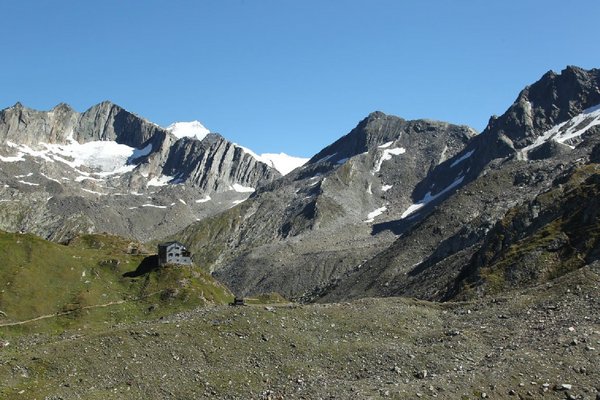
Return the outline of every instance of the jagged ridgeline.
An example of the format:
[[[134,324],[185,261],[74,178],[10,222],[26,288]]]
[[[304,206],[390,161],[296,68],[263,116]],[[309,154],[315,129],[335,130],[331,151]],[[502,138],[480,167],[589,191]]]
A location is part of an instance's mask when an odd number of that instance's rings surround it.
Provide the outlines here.
[[[288,298],[310,301],[335,301],[367,296],[409,296],[437,300],[491,293],[547,280],[594,261],[595,254],[572,227],[584,222],[566,206],[575,198],[579,204],[590,204],[595,171],[583,180],[573,178],[595,170],[600,114],[600,71],[569,67],[560,73],[549,72],[523,90],[503,115],[493,117],[481,135],[465,126],[430,120],[409,121],[379,112],[371,113],[350,132],[315,155],[307,163],[283,176],[269,162],[209,131],[190,137],[178,135],[175,129],[163,129],[106,101],[81,114],[62,104],[47,112],[30,110],[18,104],[0,112],[0,229],[28,232],[56,241],[65,241],[83,233],[106,232],[147,241],[168,237],[185,243],[195,255],[196,262],[241,295],[276,292]],[[528,271],[529,280],[518,276],[527,258],[517,256],[531,247],[518,247],[526,241],[541,246],[547,242],[533,237],[558,234],[575,252],[560,251],[554,255],[551,271]],[[537,218],[563,213],[564,225]],[[543,196],[554,192],[559,209],[552,209]],[[595,214],[586,214],[585,227],[593,233]],[[537,248],[531,254],[549,254]],[[523,216],[528,222],[516,223]]]
[[[600,302],[600,71],[569,67],[559,74],[550,72],[523,90],[504,114],[493,118],[480,135],[468,127],[430,120],[409,121],[379,112],[371,113],[350,132],[283,177],[273,167],[273,163],[192,123],[193,135],[182,134],[183,124],[163,129],[106,102],[80,114],[63,104],[48,112],[33,111],[18,105],[0,112],[0,227],[14,232],[0,232],[0,398],[402,398],[598,398],[598,313]],[[219,306],[232,301],[235,296],[256,297],[261,306],[235,307]],[[187,250],[191,250],[196,265],[171,265],[169,259],[188,264]],[[289,304],[286,299],[337,304]],[[164,241],[160,258],[153,251],[162,237]],[[139,240],[96,233],[103,230]]]
[[[197,220],[227,209],[248,197],[255,188],[280,176],[276,169],[260,160],[249,151],[226,140],[218,134],[206,133],[190,137],[175,130],[162,128],[109,102],[103,102],[80,114],[62,103],[49,111],[36,111],[17,104],[0,112],[0,228],[9,231],[25,231],[56,241],[64,241],[83,233],[106,232],[145,241],[162,237],[179,230]]]
[[[577,215],[580,205],[594,205],[593,189],[600,118],[600,71],[569,67],[559,74],[550,72],[520,93],[512,106],[501,117],[492,117],[486,129],[479,135],[467,127],[426,120],[410,121],[376,112],[365,118],[354,130],[314,156],[307,164],[286,176],[262,187],[255,195],[240,206],[192,225],[175,236],[192,246],[215,275],[239,293],[277,291],[291,298],[313,301],[338,301],[367,296],[408,296],[437,300],[485,294],[546,281],[596,260],[593,243],[580,243],[585,238],[572,227],[596,234],[596,214]],[[554,240],[564,244],[560,251],[545,250],[544,246],[558,247]],[[555,193],[555,202],[542,201],[549,193]],[[513,227],[509,236],[501,227],[507,224]],[[537,257],[534,263],[522,253],[532,250],[528,257]],[[572,179],[587,172],[589,179]],[[574,210],[568,207],[572,202],[578,203]],[[563,222],[554,221],[562,213]]]

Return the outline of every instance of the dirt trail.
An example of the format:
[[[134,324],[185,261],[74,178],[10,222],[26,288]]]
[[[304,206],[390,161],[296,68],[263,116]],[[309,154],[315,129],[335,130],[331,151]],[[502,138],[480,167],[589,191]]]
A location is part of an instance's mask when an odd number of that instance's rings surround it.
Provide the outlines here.
[[[40,316],[30,319],[21,321],[4,323],[0,324],[0,328],[5,327],[15,326],[22,325],[33,322],[45,319],[62,316],[70,314],[74,312],[96,308],[107,307],[109,306],[122,304],[128,302],[134,301],[138,301],[152,296],[160,293],[160,291],[149,294],[135,299],[114,301],[106,303],[81,307],[74,310],[67,311],[44,315]],[[1,313],[5,316],[7,314]]]

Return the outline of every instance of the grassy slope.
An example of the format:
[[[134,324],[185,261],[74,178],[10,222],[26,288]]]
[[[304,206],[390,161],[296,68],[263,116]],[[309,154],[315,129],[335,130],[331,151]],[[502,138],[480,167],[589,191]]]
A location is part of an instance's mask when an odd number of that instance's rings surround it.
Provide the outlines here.
[[[131,255],[126,252],[129,242],[118,237],[105,235],[87,235],[73,241],[67,246],[46,241],[34,236],[0,232],[0,312],[0,325],[12,322],[23,321],[41,316],[73,311],[65,315],[13,327],[0,327],[0,338],[35,331],[58,333],[67,328],[90,327],[159,316],[211,302],[222,303],[230,301],[232,297],[228,290],[219,284],[207,273],[198,268],[173,267],[150,271],[135,277],[123,277],[125,273],[135,271],[146,257],[142,255]],[[95,306],[116,303],[105,307]]]

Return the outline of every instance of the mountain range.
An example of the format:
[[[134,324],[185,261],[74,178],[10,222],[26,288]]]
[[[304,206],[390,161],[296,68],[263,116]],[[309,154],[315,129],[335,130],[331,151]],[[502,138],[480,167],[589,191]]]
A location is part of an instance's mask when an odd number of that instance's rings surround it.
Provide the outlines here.
[[[600,71],[569,67],[559,74],[550,72],[522,91],[504,115],[492,117],[486,129],[478,135],[471,128],[424,120],[409,121],[375,112],[359,123],[354,130],[314,156],[304,167],[263,186],[240,206],[194,224],[174,236],[190,244],[216,276],[242,295],[273,290],[302,301],[339,301],[368,296],[409,296],[432,300],[444,300],[498,291],[547,280],[571,269],[594,262],[593,244],[572,243],[574,233],[555,221],[566,220],[566,209],[571,200],[582,194],[580,186],[593,181],[600,119]],[[564,244],[553,252],[544,247],[554,240]],[[521,254],[524,240],[530,240],[527,257]],[[597,220],[595,214],[586,214],[592,229]],[[513,214],[529,216],[514,222]],[[595,201],[584,196],[577,204]],[[550,192],[556,196],[551,203],[546,202]],[[576,218],[577,209],[571,211],[568,219]],[[506,234],[505,224],[509,224],[511,235]],[[548,234],[542,241],[540,230]]]
[[[0,395],[1,399],[304,398],[600,399],[598,366],[600,331],[600,70],[568,67],[559,73],[549,72],[522,90],[504,114],[492,117],[483,132],[441,121],[404,119],[377,111],[367,115],[355,128],[305,161],[275,154],[258,155],[215,134],[196,121],[160,127],[107,101],[80,113],[63,104],[49,111],[36,111],[17,104],[0,112]],[[194,266],[157,265],[156,243],[173,240],[184,243],[193,253]],[[242,296],[246,306],[228,307]]]
[[[29,232],[54,241],[66,241],[81,233],[108,232],[145,241],[176,232],[194,221],[224,210],[246,199],[256,186],[280,177],[277,165],[287,172],[289,164],[303,160],[281,156],[283,163],[275,164],[265,157],[261,158],[244,148],[228,141],[218,134],[210,133],[198,122],[174,124],[167,128],[162,128],[109,102],[103,102],[80,114],[63,103],[46,112],[29,109],[19,104],[0,111],[0,180],[2,184],[0,191],[0,229]]]
[[[369,113],[353,130],[305,161],[271,153],[260,156],[211,132],[198,122],[176,123],[164,129],[107,101],[80,114],[63,103],[48,111],[36,111],[17,104],[0,112],[0,229],[33,233],[51,241],[66,242],[81,234],[105,232],[146,242],[173,238],[190,246],[198,263],[240,295],[276,292],[292,300],[332,302],[368,296],[408,296],[431,300],[463,299],[546,281],[596,261],[597,216],[595,211],[600,114],[600,70],[568,67],[560,73],[549,72],[523,90],[504,114],[492,117],[481,134],[469,127],[431,120],[408,120],[378,112]]]

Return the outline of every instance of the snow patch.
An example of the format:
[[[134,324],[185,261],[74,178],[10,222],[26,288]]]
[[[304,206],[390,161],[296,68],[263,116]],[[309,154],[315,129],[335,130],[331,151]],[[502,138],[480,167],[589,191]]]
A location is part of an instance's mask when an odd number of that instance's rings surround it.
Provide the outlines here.
[[[15,160],[10,162],[19,161],[24,161],[24,155],[29,155],[36,158],[41,158],[49,162],[55,161],[47,156],[47,151],[37,151],[32,149],[26,145],[18,145],[9,141],[5,142],[9,147],[16,148],[18,152],[15,157],[7,157]]]
[[[81,182],[85,180],[100,181],[104,181],[101,179],[99,179],[88,176],[82,175],[84,176],[79,176],[75,178],[76,183],[77,182]]]
[[[0,160],[7,162],[24,161],[24,156],[28,155],[36,158],[40,158],[48,162],[53,162],[57,161],[65,164],[75,169],[84,166],[94,169],[99,170],[97,173],[105,176],[115,174],[125,173],[134,169],[135,165],[127,164],[133,159],[149,154],[153,148],[150,143],[142,149],[136,149],[132,147],[112,141],[94,141],[80,144],[70,137],[69,144],[57,144],[39,143],[45,150],[35,150],[26,145],[17,145],[11,142],[7,142],[7,145],[17,149],[17,155],[10,157],[0,157]]]
[[[166,175],[162,175],[158,177],[154,177],[149,181],[147,182],[146,186],[148,187],[152,186],[159,187],[167,185],[173,178],[175,177]]]
[[[195,138],[199,140],[203,140],[211,131],[205,127],[198,121],[193,121],[189,122],[176,122],[164,128],[178,138],[187,137],[191,137]]]
[[[245,152],[250,155],[258,161],[264,163],[277,170],[282,176],[286,175],[293,170],[305,164],[309,159],[307,158],[291,156],[284,153],[265,153],[258,155],[254,152],[246,147],[235,144],[235,146],[241,149]]]
[[[382,148],[382,149],[390,147],[394,142],[395,141],[392,141],[388,142],[379,146],[378,147],[378,148]]]
[[[393,155],[400,155],[405,153],[407,149],[403,148],[394,148],[390,149],[385,149],[376,164],[372,172],[373,174],[380,171],[382,165],[384,161],[391,160]]]
[[[452,168],[472,156],[475,151],[474,149],[464,154],[456,160],[451,163],[450,168]]]
[[[373,211],[367,215],[367,219],[363,222],[368,223],[373,222],[376,217],[380,215],[387,210],[387,207],[384,206]]]
[[[178,199],[179,202],[185,205],[187,205],[187,204],[184,200],[180,199]]]
[[[67,164],[73,168],[77,168],[83,165],[92,168],[98,169],[102,172],[113,172],[126,165],[128,160],[134,153],[136,149],[123,144],[119,144],[113,141],[93,141],[81,144],[77,143],[72,143],[68,145],[44,144],[50,157]],[[66,160],[65,157],[74,160],[70,161]]]
[[[196,200],[195,202],[198,203],[203,203],[207,202],[211,200],[211,198],[208,194],[207,196],[201,199]]]
[[[27,182],[29,181],[18,180],[18,182],[26,185],[33,186],[39,186],[41,185],[37,183]]]
[[[5,162],[14,162],[25,161],[23,156],[25,155],[22,153],[18,153],[18,155],[16,156],[0,156],[0,161]]]
[[[381,188],[382,191],[385,192],[392,188],[394,186],[392,185],[383,185]]]
[[[134,149],[129,159],[130,160],[135,160],[135,159],[149,155],[152,151],[152,144],[148,143],[144,148],[140,149]]]
[[[295,169],[300,167],[306,163],[310,158],[297,157],[288,155],[284,153],[264,153],[259,156],[258,160],[274,168],[284,176]]]
[[[143,204],[142,207],[149,207],[154,208],[165,209],[168,207],[166,206],[162,206],[151,204],[147,203],[149,204]]]
[[[553,140],[559,143],[563,143],[569,140],[580,136],[593,126],[600,125],[600,104],[589,108],[569,120],[559,124],[553,127],[536,138],[535,142],[521,150],[523,154],[524,154],[550,140]]]
[[[241,200],[236,200],[232,202],[233,205],[237,205],[244,202],[247,199],[243,199]]]
[[[104,196],[107,194],[99,192],[83,188],[82,189],[82,190],[89,193],[98,195],[103,196]]]
[[[59,180],[52,178],[43,173],[39,172],[41,173],[39,174],[48,180],[53,181],[58,183],[62,183]]]
[[[316,161],[315,164],[323,162],[328,160],[333,157],[337,155],[337,153],[334,153],[334,154],[326,156]]]
[[[426,205],[430,202],[436,199],[454,188],[462,183],[464,179],[464,176],[460,176],[462,177],[457,178],[454,182],[447,187],[441,191],[434,195],[431,195],[431,192],[427,192],[425,196],[418,202],[413,204],[406,209],[399,219],[403,219],[409,216],[416,211],[420,209]]]
[[[255,188],[242,186],[242,185],[236,183],[232,185],[231,188],[237,192],[242,193],[250,193],[255,191]]]

